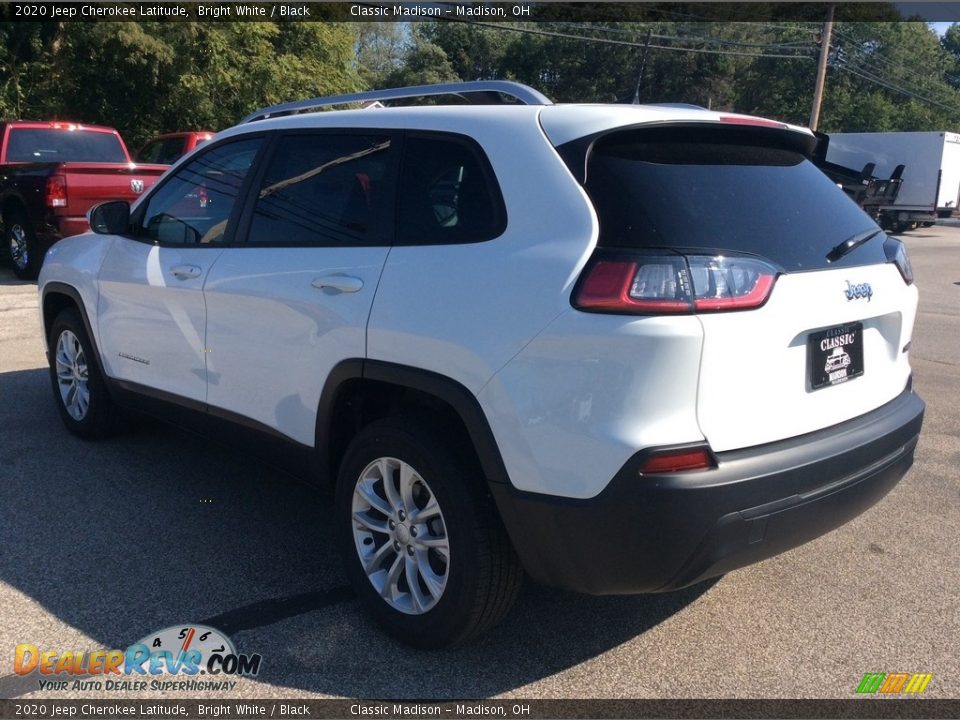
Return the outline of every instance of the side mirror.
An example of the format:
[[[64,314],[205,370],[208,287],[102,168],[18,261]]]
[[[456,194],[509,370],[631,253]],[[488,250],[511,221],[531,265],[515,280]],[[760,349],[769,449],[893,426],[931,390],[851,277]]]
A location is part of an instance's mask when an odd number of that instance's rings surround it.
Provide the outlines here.
[[[100,234],[125,234],[129,231],[130,213],[130,207],[127,201],[112,201],[100,204],[92,208],[88,216],[89,225],[94,232]]]

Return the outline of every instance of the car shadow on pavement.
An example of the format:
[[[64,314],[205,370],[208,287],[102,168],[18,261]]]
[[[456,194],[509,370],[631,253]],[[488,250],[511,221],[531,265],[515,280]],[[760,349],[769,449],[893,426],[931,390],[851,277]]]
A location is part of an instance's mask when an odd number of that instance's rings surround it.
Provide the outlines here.
[[[709,589],[711,582],[669,594],[634,597],[595,598],[559,592],[527,583],[514,611],[503,624],[469,646],[436,652],[414,651],[382,635],[362,612],[347,585],[334,540],[334,517],[329,501],[321,490],[206,438],[151,421],[114,439],[92,443],[68,435],[56,411],[46,369],[0,373],[0,582],[0,619],[10,640],[59,649],[124,648],[153,632],[174,625],[206,622],[232,636],[241,652],[262,654],[263,668],[257,681],[306,691],[355,697],[416,698],[477,698],[517,690],[617,647],[678,613]],[[76,630],[91,639],[77,641]]]

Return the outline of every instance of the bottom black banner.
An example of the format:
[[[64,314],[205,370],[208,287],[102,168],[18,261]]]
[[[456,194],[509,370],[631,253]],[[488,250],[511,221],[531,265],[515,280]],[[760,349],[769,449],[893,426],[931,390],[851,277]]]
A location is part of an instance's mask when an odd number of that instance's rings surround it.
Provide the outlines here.
[[[80,720],[104,719],[206,718],[258,720],[262,718],[382,718],[412,719],[430,717],[457,719],[481,717],[530,718],[790,718],[960,718],[960,700],[865,699],[845,700],[728,700],[724,699],[674,700],[480,700],[440,701],[386,700],[382,701],[326,700],[203,700],[40,700],[32,701],[0,700],[0,719],[32,719],[73,718]]]

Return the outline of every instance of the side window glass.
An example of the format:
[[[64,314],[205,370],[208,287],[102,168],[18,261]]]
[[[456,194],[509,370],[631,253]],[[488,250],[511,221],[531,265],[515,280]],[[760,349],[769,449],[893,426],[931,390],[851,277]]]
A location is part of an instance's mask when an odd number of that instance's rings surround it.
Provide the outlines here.
[[[374,243],[382,239],[383,220],[389,197],[384,185],[389,168],[391,141],[389,136],[342,134],[284,135],[278,143],[258,193],[248,238],[249,243],[267,243],[328,246]]]
[[[502,232],[504,226],[500,191],[492,182],[476,149],[465,142],[450,138],[411,136],[404,141],[404,156],[399,183],[397,241],[404,244],[431,244],[476,242],[494,238]]]
[[[197,157],[180,169],[149,200],[140,225],[140,235],[162,243],[187,244],[205,244],[221,242],[225,235],[229,219],[237,197],[262,141],[259,137],[219,146]]]

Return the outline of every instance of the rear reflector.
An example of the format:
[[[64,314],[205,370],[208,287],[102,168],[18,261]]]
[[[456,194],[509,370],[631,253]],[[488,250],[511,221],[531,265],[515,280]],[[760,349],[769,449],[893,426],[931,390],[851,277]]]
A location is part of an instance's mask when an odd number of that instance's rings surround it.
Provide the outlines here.
[[[53,175],[47,178],[45,190],[45,198],[46,206],[52,208],[67,207],[67,196],[66,177],[61,175]]]
[[[656,474],[710,469],[716,466],[711,453],[707,448],[687,448],[682,449],[658,451],[647,457],[640,466],[639,473],[644,474]]]
[[[888,261],[895,264],[903,279],[908,286],[914,283],[914,277],[911,263],[907,254],[905,245],[900,241],[894,238],[887,238],[884,244],[884,248]]]
[[[768,263],[754,258],[730,256],[680,255],[606,255],[601,253],[593,258],[586,268],[573,297],[573,306],[586,311],[634,314],[716,312],[756,308],[765,303],[773,288],[778,270]]]

